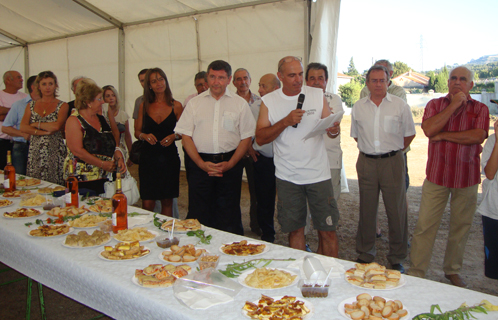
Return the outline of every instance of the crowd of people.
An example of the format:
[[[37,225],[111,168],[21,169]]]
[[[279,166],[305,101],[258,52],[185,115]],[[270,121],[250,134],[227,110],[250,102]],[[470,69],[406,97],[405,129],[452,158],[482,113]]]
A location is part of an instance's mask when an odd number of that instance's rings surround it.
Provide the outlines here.
[[[178,217],[177,199],[179,195],[180,159],[175,141],[181,140],[188,183],[188,218],[196,218],[204,225],[243,236],[240,202],[242,177],[245,168],[251,197],[250,228],[268,242],[275,242],[274,213],[277,206],[277,218],[283,232],[289,234],[289,246],[306,251],[305,234],[311,220],[318,233],[318,253],[337,258],[339,250],[337,230],[341,216],[337,204],[340,195],[342,159],[340,121],[331,122],[325,133],[304,139],[318,121],[330,119],[344,110],[341,97],[326,91],[329,70],[322,63],[309,63],[305,69],[299,57],[287,56],[278,61],[276,74],[264,74],[259,81],[259,96],[250,90],[251,76],[246,68],[233,69],[226,61],[216,60],[193,78],[196,91],[182,103],[174,99],[166,73],[158,67],[139,71],[138,77],[144,94],[136,99],[133,113],[135,138],[142,141],[139,164],[140,194],[144,209]],[[99,87],[93,80],[83,77],[73,79],[71,86],[76,98],[68,104],[57,99],[58,79],[50,70],[29,78],[27,84],[29,95],[19,92],[23,85],[22,77],[16,70],[4,73],[5,88],[0,95],[0,165],[4,167],[7,149],[12,151],[16,172],[60,184],[67,176],[70,165],[87,188],[103,194],[103,183],[116,171],[124,172],[133,164],[129,157],[132,146],[129,117],[120,105],[118,91],[112,86]],[[495,135],[488,138],[483,156],[484,201],[477,210],[477,190],[480,180],[480,154],[489,129],[489,112],[487,106],[469,97],[469,92],[473,85],[473,73],[463,66],[451,69],[448,83],[449,95],[429,101],[425,111],[421,128],[429,139],[428,159],[418,221],[411,242],[409,274],[424,277],[429,265],[436,234],[449,196],[451,208],[450,227],[443,271],[454,286],[467,286],[460,274],[465,246],[475,210],[483,215],[487,277],[498,279],[498,260],[496,176],[498,169],[498,149]],[[358,176],[360,212],[356,239],[357,263],[373,262],[376,256],[375,239],[382,234],[377,225],[379,197],[381,192],[388,220],[389,250],[387,257],[390,268],[405,272],[403,262],[408,256],[409,247],[407,190],[409,186],[407,153],[416,133],[411,111],[404,90],[391,82],[393,69],[388,60],[378,60],[366,73],[366,85],[351,112],[351,136],[356,141],[359,152],[356,168]],[[227,89],[232,82],[237,92]]]

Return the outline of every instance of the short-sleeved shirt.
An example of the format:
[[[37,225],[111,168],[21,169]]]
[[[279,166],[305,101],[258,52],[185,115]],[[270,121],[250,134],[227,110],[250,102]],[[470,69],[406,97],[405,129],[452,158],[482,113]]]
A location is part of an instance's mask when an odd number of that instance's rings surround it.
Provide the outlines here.
[[[322,89],[305,86],[303,86],[300,93],[305,94],[305,98],[302,108],[305,112],[300,123],[295,128],[291,126],[287,127],[273,142],[275,174],[278,178],[298,185],[311,184],[327,180],[331,178],[327,155],[323,141],[324,135],[318,135],[306,140],[303,139],[314,127],[321,118],[324,105],[323,100],[324,94]],[[273,125],[287,116],[291,111],[296,109],[298,99],[299,95],[291,96],[287,96],[283,92],[281,88],[265,95],[262,99],[265,105],[268,109],[268,121]]]
[[[2,106],[10,109],[15,102],[20,100],[28,96],[26,93],[20,92],[18,91],[17,93],[13,94],[8,93],[2,90],[0,90],[0,106]],[[11,138],[8,134],[3,133],[1,129],[4,121],[0,121],[0,139],[11,139]]]
[[[498,220],[498,171],[492,180],[485,179],[482,184],[483,198],[481,203],[477,210],[477,212],[484,216],[486,216],[493,219]],[[492,134],[487,140],[484,146],[482,153],[482,173],[485,174],[484,169],[488,162],[495,147],[496,139],[496,135]]]
[[[199,95],[198,94],[197,92],[195,93],[194,93],[188,96],[185,100],[183,106],[185,108],[189,101],[193,98]]]
[[[330,169],[342,169],[342,150],[340,145],[341,141],[341,137],[340,133],[336,138],[330,139],[332,138],[327,137],[327,134],[324,134],[324,141],[326,149],[329,162]],[[337,95],[329,92],[325,92],[325,97],[328,103],[331,112],[335,114],[344,110],[342,104],[341,98]]]
[[[379,155],[393,151],[404,149],[404,137],[412,136],[416,134],[412,113],[410,108],[405,101],[398,97],[387,93],[378,107],[369,96],[358,101],[354,105],[351,114],[351,137],[358,139],[358,148],[362,153]]]
[[[261,98],[253,93],[251,93],[251,98],[249,102],[249,106],[257,124],[258,116],[259,118],[260,107],[262,102]],[[254,140],[252,145],[254,150],[258,152],[262,155],[269,158],[273,157],[273,150],[272,143],[264,144],[266,145],[261,146],[256,143],[256,140]]]
[[[255,132],[255,121],[247,102],[242,98],[226,89],[224,95],[217,101],[211,94],[209,89],[189,101],[182,114],[175,128],[175,132],[184,135],[191,136],[198,152],[203,153],[214,154],[230,152],[236,149],[242,140],[254,136]]]
[[[32,100],[31,96],[29,95],[22,99],[15,102],[12,106],[3,123],[3,126],[8,127],[14,127],[15,129],[20,130],[20,124],[25,112],[27,104]],[[14,141],[26,143],[27,141],[22,137],[11,137]]]
[[[428,152],[428,159],[426,169],[427,179],[435,184],[449,188],[465,188],[480,183],[480,160],[479,155],[482,150],[481,144],[465,145],[447,141],[437,141],[439,142],[429,143]],[[489,129],[489,111],[486,105],[469,97],[466,106],[450,116],[449,120],[443,128],[441,132],[458,132],[476,129],[481,129],[485,131],[487,136]],[[449,94],[447,96],[432,100],[427,104],[422,122],[436,115],[444,110],[450,103]]]

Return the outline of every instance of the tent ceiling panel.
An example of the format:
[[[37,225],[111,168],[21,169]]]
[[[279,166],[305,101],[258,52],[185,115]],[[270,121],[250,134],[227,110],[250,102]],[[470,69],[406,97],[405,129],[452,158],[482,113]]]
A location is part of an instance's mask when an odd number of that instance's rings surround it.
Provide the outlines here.
[[[71,79],[69,80],[67,47],[68,43],[66,38],[61,40],[53,41],[46,43],[34,44],[29,46],[29,55],[30,53],[29,66],[30,74],[35,75],[43,71],[50,70],[56,75],[58,81],[59,89],[58,91],[60,100],[65,101],[71,100],[69,93],[69,83]]]
[[[22,45],[20,43],[16,41],[9,37],[7,37],[3,35],[1,29],[0,32],[0,48],[4,48],[9,47]]]
[[[174,21],[164,21],[134,26],[125,27],[126,38],[125,36],[126,86],[126,110],[131,115],[133,111],[135,99],[143,93],[137,79],[138,72],[145,68],[159,67],[165,72],[175,98],[182,103],[185,97],[192,93],[194,88],[192,75],[196,73],[198,67],[195,22],[192,18],[181,18]]]
[[[67,51],[68,59],[68,78],[70,82],[76,76],[85,76],[94,80],[99,86],[112,85],[119,91],[118,76],[118,29],[96,33],[89,37],[83,36],[68,38],[68,47]],[[70,92],[71,97],[67,101],[74,99],[74,94]]]
[[[207,1],[191,0],[148,0],[145,2],[142,0],[109,0],[105,1],[97,0],[87,0],[87,2],[104,11],[120,21],[126,24],[155,19],[171,17],[180,15],[193,14],[208,10],[215,10],[224,7],[232,7],[251,3],[266,2],[255,0],[211,0]]]
[[[3,73],[9,70],[15,70],[21,73],[21,74],[25,78],[24,70],[24,48],[20,47],[15,47],[3,50],[2,50],[1,54],[0,65],[0,76],[3,76]],[[0,90],[5,88],[3,81],[0,81]],[[28,92],[26,88],[23,88],[22,91]],[[24,85],[27,79],[24,79],[25,80]]]
[[[81,33],[87,31],[102,29],[111,26],[108,22],[102,19],[73,1],[65,0],[18,0],[14,1],[10,0],[0,0],[0,10],[2,13],[2,19],[0,19],[0,28],[28,42],[40,41],[47,39]]]

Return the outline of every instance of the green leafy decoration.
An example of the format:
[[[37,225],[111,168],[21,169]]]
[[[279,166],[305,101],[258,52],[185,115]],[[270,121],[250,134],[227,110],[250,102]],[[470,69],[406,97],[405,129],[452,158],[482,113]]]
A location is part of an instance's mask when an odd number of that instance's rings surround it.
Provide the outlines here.
[[[468,306],[464,304],[457,309],[449,311],[443,313],[440,307],[436,304],[431,306],[431,309],[429,313],[423,313],[418,315],[413,318],[413,320],[457,320],[474,319],[478,319],[471,313],[482,313],[487,314],[486,310],[487,306],[483,301],[479,304],[474,306]],[[436,309],[440,313],[435,313]]]
[[[212,235],[205,236],[205,234],[203,230],[197,230],[195,231],[189,231],[187,232],[187,236],[195,236],[199,238],[201,243],[206,244],[210,244],[210,240],[212,239]]]
[[[228,264],[225,270],[217,270],[228,278],[236,278],[246,270],[252,268],[256,268],[260,267],[260,268],[268,266],[272,261],[294,261],[294,258],[282,259],[266,259],[260,258],[262,259],[255,259],[240,263],[236,263]]]

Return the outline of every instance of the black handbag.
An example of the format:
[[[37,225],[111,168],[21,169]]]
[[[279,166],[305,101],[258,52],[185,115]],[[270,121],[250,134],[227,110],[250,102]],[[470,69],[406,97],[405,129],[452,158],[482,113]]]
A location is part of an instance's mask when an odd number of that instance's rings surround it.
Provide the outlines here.
[[[140,160],[140,154],[142,147],[145,142],[146,141],[140,140],[136,140],[138,141],[133,142],[131,149],[129,152],[129,159],[135,164],[139,164]],[[145,106],[145,102],[144,104],[143,110],[142,125],[142,132],[144,128]]]
[[[143,145],[144,141],[140,140],[136,140],[138,141],[133,142],[131,149],[129,153],[129,159],[135,164],[139,164],[140,160],[140,152]]]

